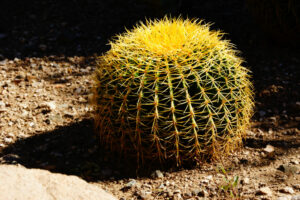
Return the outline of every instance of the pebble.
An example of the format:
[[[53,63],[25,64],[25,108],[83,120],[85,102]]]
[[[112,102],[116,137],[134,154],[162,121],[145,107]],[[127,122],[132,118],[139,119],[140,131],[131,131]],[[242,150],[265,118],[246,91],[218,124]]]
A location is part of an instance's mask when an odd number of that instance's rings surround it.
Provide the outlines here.
[[[162,183],[161,183],[158,188],[158,189],[163,190],[166,188],[164,184]]]
[[[49,102],[46,103],[46,104],[50,109],[51,110],[55,110],[56,108],[56,103],[53,101]]]
[[[171,191],[167,191],[168,198],[169,197],[171,197],[175,194]]]
[[[176,191],[175,189],[173,193],[175,194],[178,193],[181,193],[181,190],[177,189]]]
[[[277,200],[291,200],[291,197],[289,196],[285,196],[281,197],[278,197]]]
[[[291,200],[300,200],[300,195],[294,195],[296,196],[292,196]]]
[[[14,134],[10,132],[10,133],[7,134],[8,136],[13,138],[15,135]]]
[[[12,162],[12,163],[16,162],[20,160],[20,157],[18,155],[14,154],[8,154],[4,156],[3,155],[3,159],[8,162]]]
[[[54,114],[49,116],[49,120],[52,121],[57,122],[57,123],[62,121],[62,118],[60,114]]]
[[[75,92],[76,94],[80,94],[82,90],[82,88],[80,87],[78,88],[76,88]]]
[[[138,192],[139,197],[143,200],[147,200],[152,199],[152,195],[151,197],[152,191],[148,191],[142,190]]]
[[[261,195],[273,196],[272,195],[272,190],[268,187],[263,187],[259,189],[256,193],[256,194]]]
[[[286,188],[282,188],[280,191],[280,192],[290,194],[294,194],[295,193],[293,189],[290,187],[284,187]]]
[[[5,107],[5,103],[2,101],[0,101],[0,108],[4,108]]]
[[[207,192],[205,190],[198,188],[193,190],[192,189],[192,194],[195,196],[203,197],[207,196]]]
[[[295,189],[300,190],[300,184],[294,184],[292,185]]]
[[[294,174],[298,173],[299,169],[297,166],[289,165],[280,165],[278,169],[277,167],[277,169],[285,173],[290,174]]]
[[[85,98],[81,97],[79,97],[78,102],[83,103],[87,103],[87,100]]]
[[[268,153],[270,153],[274,152],[274,147],[271,145],[267,145],[263,150]]]
[[[241,182],[243,185],[248,184],[250,183],[250,179],[246,177],[244,179],[243,178]]]
[[[174,194],[172,199],[175,200],[182,200],[183,199],[180,193],[175,193],[177,194]]]
[[[151,175],[151,177],[155,179],[156,178],[163,178],[164,177],[163,173],[159,170],[155,170]]]
[[[12,143],[13,141],[13,139],[11,138],[4,138],[4,142],[7,143]]]
[[[297,160],[291,160],[290,163],[295,165],[299,165],[299,161]]]
[[[135,183],[137,183],[135,179],[131,179],[125,186],[125,188],[131,188],[137,184]]]

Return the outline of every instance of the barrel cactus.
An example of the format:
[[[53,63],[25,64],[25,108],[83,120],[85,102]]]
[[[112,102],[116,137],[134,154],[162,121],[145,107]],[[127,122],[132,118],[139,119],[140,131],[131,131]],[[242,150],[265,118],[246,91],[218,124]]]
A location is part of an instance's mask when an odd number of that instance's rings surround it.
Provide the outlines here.
[[[211,159],[217,159],[228,154],[240,146],[252,114],[253,102],[252,84],[249,79],[249,70],[242,66],[242,59],[237,56],[237,51],[229,41],[221,39],[223,34],[219,31],[211,31],[209,25],[202,21],[177,18],[165,18],[161,20],[150,20],[145,23],[139,23],[135,28],[115,37],[110,43],[111,49],[98,58],[98,68],[95,73],[94,97],[96,130],[100,137],[102,144],[125,155],[136,155],[140,162],[146,159],[173,160],[179,165],[184,162]]]

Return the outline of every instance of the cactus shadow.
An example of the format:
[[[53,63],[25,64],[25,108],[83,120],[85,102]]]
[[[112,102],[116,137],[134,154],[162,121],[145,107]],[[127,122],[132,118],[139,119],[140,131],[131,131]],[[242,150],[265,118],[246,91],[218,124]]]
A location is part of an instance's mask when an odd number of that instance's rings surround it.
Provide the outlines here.
[[[117,180],[127,178],[132,178],[150,176],[151,172],[158,169],[167,170],[172,166],[168,165],[164,166],[164,169],[161,169],[158,162],[149,163],[142,167],[138,166],[135,158],[123,158],[119,155],[106,150],[100,146],[98,140],[93,131],[93,119],[84,119],[82,121],[65,126],[59,127],[55,130],[34,135],[28,138],[18,140],[13,144],[1,150],[0,151],[0,164],[20,164],[28,168],[38,168],[48,170],[53,172],[79,176],[87,181],[112,180]]]

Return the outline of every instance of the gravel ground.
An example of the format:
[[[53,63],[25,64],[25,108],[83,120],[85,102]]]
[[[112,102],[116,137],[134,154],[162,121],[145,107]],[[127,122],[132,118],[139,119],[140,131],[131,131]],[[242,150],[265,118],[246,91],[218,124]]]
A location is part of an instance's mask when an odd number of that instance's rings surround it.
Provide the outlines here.
[[[47,169],[54,172],[77,175],[90,182],[100,186],[122,199],[228,199],[233,195],[238,199],[300,199],[300,78],[300,59],[297,50],[275,45],[274,42],[269,42],[249,16],[245,7],[241,1],[234,0],[226,2],[216,0],[203,3],[203,2],[186,1],[178,12],[188,13],[190,17],[197,17],[216,22],[212,27],[223,29],[242,52],[241,56],[247,61],[244,65],[251,69],[256,92],[256,105],[251,127],[247,133],[247,138],[242,149],[224,160],[216,163],[202,163],[196,166],[188,166],[177,168],[171,165],[163,167],[150,162],[143,170],[138,170],[131,160],[120,158],[101,148],[93,132],[92,108],[89,104],[91,86],[96,56],[108,49],[107,40],[116,33],[124,31],[124,26],[131,27],[137,20],[143,20],[145,16],[155,16],[149,7],[141,3],[115,1],[103,2],[90,0],[85,3],[78,1],[63,2],[46,0],[37,2],[33,1],[16,1],[1,2],[6,9],[1,12],[0,37],[0,163],[22,164],[27,167]],[[237,185],[232,185],[238,176]]]

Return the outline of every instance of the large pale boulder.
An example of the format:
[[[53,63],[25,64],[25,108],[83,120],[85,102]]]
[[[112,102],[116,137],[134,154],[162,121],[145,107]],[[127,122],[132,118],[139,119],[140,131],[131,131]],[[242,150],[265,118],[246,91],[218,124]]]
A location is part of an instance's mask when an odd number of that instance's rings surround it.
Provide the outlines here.
[[[28,169],[22,166],[10,165],[0,165],[0,200],[69,200],[116,200],[116,198],[106,192],[98,186],[90,184],[83,180],[75,176],[72,176],[55,173],[52,173],[48,171],[39,169]]]

